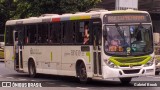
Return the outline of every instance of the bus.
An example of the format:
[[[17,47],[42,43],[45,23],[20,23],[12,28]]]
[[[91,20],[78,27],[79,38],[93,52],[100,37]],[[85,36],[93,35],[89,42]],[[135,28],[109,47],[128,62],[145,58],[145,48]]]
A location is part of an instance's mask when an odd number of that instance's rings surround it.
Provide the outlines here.
[[[155,74],[155,64],[153,48],[152,22],[149,13],[145,11],[131,10],[116,10],[112,11],[104,10],[92,10],[87,12],[79,12],[72,14],[69,13],[60,15],[56,14],[45,14],[41,16],[37,17],[32,17],[24,19],[13,20],[9,20],[6,22],[5,39],[5,63],[6,67],[16,70],[18,72],[28,72],[31,77],[35,77],[38,73],[58,75],[69,76],[74,76],[78,78],[80,82],[85,83],[91,79],[98,79],[102,80],[118,78],[123,83],[129,83],[135,77],[153,75]]]

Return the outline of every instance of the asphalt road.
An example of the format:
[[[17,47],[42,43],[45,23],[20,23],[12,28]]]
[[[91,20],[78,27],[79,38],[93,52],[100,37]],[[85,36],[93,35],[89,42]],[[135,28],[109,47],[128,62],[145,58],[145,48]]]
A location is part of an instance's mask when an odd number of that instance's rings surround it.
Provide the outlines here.
[[[20,82],[24,83],[27,82],[41,83],[42,85],[43,86],[48,86],[50,87],[37,87],[33,88],[24,87],[26,88],[18,87],[20,88],[15,87],[7,88],[9,87],[4,88],[1,87],[0,90],[46,90],[44,89],[49,90],[145,90],[160,90],[160,86],[158,87],[137,87],[134,85],[140,83],[135,81],[142,81],[142,83],[146,82],[146,81],[152,84],[152,81],[159,81],[160,84],[160,75],[154,76],[156,77],[151,76],[143,77],[133,78],[131,83],[127,85],[124,85],[120,83],[119,79],[109,80],[93,80],[87,84],[81,84],[77,82],[77,78],[71,77],[60,76],[50,75],[42,74],[38,74],[36,78],[30,78],[28,74],[26,73],[18,73],[12,70],[5,68],[5,66],[4,62],[0,62],[0,81],[6,82],[11,81],[13,82],[18,81],[17,84],[20,80]]]

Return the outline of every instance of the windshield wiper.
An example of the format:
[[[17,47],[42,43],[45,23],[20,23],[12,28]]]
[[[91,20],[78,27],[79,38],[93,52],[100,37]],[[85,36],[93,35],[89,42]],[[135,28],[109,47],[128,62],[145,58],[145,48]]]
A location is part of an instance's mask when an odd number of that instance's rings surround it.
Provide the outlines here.
[[[137,32],[136,31],[134,37],[138,37],[137,36],[139,32],[140,31],[142,31],[140,30],[144,28],[141,23],[138,25]]]
[[[125,37],[123,33],[118,24],[114,25],[116,26],[118,32],[122,38],[124,43],[125,43]]]

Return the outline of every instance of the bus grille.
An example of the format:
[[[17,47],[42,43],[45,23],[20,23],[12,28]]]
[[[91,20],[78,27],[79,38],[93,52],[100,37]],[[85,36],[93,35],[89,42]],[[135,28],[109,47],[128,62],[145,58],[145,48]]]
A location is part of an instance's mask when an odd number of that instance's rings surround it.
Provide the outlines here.
[[[132,59],[124,59],[126,60],[119,59],[115,60],[121,63],[136,63],[141,62],[147,58],[134,58]]]
[[[130,67],[130,65],[120,65],[120,67]],[[138,65],[131,65],[135,67],[136,66],[141,66],[141,64],[136,64]]]
[[[139,73],[140,69],[135,69],[133,70],[124,70],[122,71],[126,74],[132,74]]]
[[[149,56],[132,57],[111,57],[109,60],[115,64],[116,66],[125,67],[139,66],[146,64],[151,58],[151,56],[147,55]]]

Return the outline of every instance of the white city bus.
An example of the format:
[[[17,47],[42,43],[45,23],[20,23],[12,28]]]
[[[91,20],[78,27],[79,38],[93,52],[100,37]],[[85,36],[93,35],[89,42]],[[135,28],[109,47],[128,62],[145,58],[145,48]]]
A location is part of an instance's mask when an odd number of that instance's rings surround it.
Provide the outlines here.
[[[74,76],[78,77],[81,82],[86,82],[89,78],[96,79],[108,79],[119,78],[122,83],[129,83],[133,77],[151,75],[155,75],[155,63],[153,49],[153,45],[152,24],[150,16],[146,11],[123,10],[117,11],[97,10],[95,11],[83,12],[79,13],[58,15],[54,14],[49,14],[43,15],[39,17],[32,17],[24,19],[10,20],[6,22],[5,41],[5,63],[6,67],[16,70],[18,72],[29,72],[30,77],[35,77],[37,73],[42,73],[49,74],[70,76]]]

